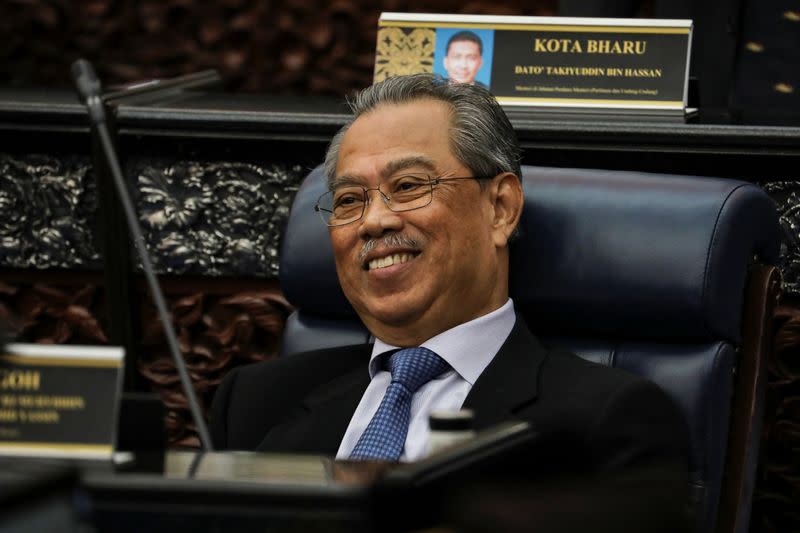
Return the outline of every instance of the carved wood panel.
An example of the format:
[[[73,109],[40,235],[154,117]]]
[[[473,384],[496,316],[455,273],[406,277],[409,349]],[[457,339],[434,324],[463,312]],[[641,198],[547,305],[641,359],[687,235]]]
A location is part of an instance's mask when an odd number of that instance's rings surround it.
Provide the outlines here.
[[[270,359],[277,355],[285,321],[291,309],[273,282],[239,283],[237,288],[211,283],[190,282],[176,286],[165,283],[165,290],[181,353],[186,363],[202,408],[207,413],[217,387],[227,372],[239,365]],[[161,323],[149,298],[143,294],[141,355],[139,359],[139,370],[152,390],[160,394],[167,408],[167,442],[172,446],[197,447],[199,442],[173,360],[168,351]]]

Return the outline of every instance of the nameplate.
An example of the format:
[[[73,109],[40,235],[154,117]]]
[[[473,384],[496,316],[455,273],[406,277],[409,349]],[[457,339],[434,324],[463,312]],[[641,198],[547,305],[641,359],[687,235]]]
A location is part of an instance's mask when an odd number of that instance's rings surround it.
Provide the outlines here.
[[[123,348],[116,347],[22,344],[8,344],[0,357],[0,455],[79,458],[111,458],[113,451],[123,366]]]
[[[691,20],[641,19],[607,19],[384,13],[379,18],[374,80],[379,81],[394,76],[421,73],[435,73],[453,81],[484,84],[504,107],[539,107],[579,109],[683,110],[687,106],[688,76],[692,29]]]

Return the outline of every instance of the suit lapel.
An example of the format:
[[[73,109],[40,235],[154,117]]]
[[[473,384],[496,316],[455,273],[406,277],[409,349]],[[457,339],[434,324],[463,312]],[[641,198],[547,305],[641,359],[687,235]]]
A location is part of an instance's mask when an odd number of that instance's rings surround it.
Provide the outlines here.
[[[297,453],[315,453],[332,455],[336,453],[352,416],[369,383],[369,375],[366,362],[369,358],[369,349],[364,357],[357,357],[358,367],[338,377],[318,388],[307,396],[302,405],[286,415],[286,421],[273,427],[258,446],[256,451],[289,451]]]
[[[347,353],[358,363],[355,368],[320,387],[306,397],[302,405],[287,415],[284,422],[273,427],[258,446],[257,451],[335,454],[358,404],[370,382],[367,367],[371,345],[365,345],[364,350],[357,350],[357,354]],[[530,332],[521,317],[517,314],[517,320],[509,336],[497,354],[478,379],[465,400],[464,407],[475,410],[475,425],[478,430],[512,418],[518,409],[533,402],[537,398],[540,367],[546,356],[546,350]]]
[[[475,410],[475,421],[476,429],[482,429],[509,419],[518,409],[533,402],[537,398],[540,367],[546,356],[546,351],[539,341],[530,333],[521,316],[517,315],[516,323],[504,344],[473,386],[464,403],[464,407]]]

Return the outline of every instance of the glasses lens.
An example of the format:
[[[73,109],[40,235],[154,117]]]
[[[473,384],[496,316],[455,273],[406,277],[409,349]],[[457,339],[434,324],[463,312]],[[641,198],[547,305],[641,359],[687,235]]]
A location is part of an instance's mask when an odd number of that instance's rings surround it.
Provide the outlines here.
[[[347,224],[359,219],[363,216],[367,199],[366,195],[368,190],[377,190],[390,209],[394,211],[404,211],[411,210],[426,206],[432,202],[432,185],[429,176],[422,174],[407,174],[394,177],[390,179],[378,189],[366,189],[360,186],[349,186],[339,187],[322,195],[318,200],[316,209],[325,224],[329,226],[337,226]]]
[[[403,211],[415,209],[426,206],[431,202],[432,196],[432,186],[428,175],[401,175],[388,181],[385,188],[386,194],[390,199],[389,205],[392,210],[397,211]]]
[[[318,210],[324,222],[329,226],[336,226],[346,224],[358,219],[362,216],[364,207],[364,189],[357,186],[341,187],[333,191],[327,192],[320,197],[317,204]]]

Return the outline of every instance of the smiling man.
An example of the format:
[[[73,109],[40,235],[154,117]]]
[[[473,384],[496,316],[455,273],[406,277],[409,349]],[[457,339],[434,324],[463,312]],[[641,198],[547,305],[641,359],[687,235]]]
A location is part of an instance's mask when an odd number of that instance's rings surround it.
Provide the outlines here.
[[[446,48],[446,54],[443,60],[443,64],[448,76],[449,81],[460,83],[485,85],[475,79],[483,63],[483,44],[479,36],[473,32],[465,30],[453,34],[448,41]]]
[[[345,294],[375,339],[375,343],[309,352],[237,369],[226,378],[215,397],[211,429],[218,448],[334,454],[339,458],[409,460],[424,458],[429,431],[428,416],[432,410],[473,409],[478,430],[509,419],[528,420],[539,430],[564,436],[574,453],[565,459],[598,472],[650,461],[674,461],[685,466],[686,429],[676,408],[658,387],[634,375],[585,361],[572,354],[544,347],[530,332],[509,298],[509,243],[519,221],[523,205],[518,147],[512,126],[492,95],[479,86],[450,83],[427,74],[389,79],[364,90],[353,100],[354,119],[333,138],[325,163],[329,189],[315,206],[330,234],[338,276]]]

